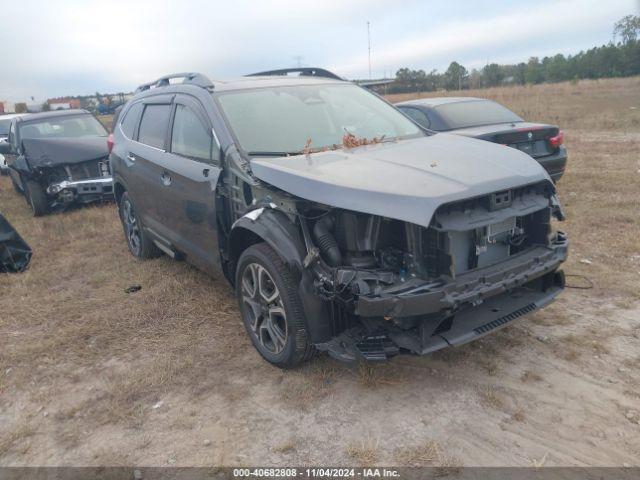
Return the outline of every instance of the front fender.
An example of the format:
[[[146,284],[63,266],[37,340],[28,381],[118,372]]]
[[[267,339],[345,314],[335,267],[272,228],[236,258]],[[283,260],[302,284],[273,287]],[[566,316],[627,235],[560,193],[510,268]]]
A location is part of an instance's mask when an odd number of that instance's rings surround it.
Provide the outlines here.
[[[16,171],[24,176],[31,176],[32,173],[28,163],[24,155],[18,155],[9,167]]]
[[[284,213],[271,209],[261,208],[250,212],[236,221],[233,225],[229,235],[230,259],[234,267],[242,252],[256,241],[248,241],[247,233],[250,232],[249,237],[258,237],[269,245],[281,258],[292,272],[301,275],[302,265],[305,254],[302,240],[299,230]]]
[[[298,294],[303,308],[306,326],[310,340],[314,344],[328,341],[332,336],[330,307],[329,302],[321,300],[315,292],[313,274],[302,266],[306,254],[304,244],[300,230],[284,213],[271,209],[265,208],[252,211],[239,219],[233,224],[229,237],[229,272],[234,272],[228,276],[235,278],[235,270],[238,259],[244,250],[253,244],[264,241],[277,253],[294,276],[298,284]]]

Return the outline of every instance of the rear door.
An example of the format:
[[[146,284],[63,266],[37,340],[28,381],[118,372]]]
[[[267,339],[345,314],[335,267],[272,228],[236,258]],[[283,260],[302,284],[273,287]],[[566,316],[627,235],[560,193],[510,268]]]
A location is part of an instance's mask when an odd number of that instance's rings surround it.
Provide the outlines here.
[[[220,147],[212,129],[212,125],[203,107],[197,99],[185,94],[180,94],[175,97],[168,146],[168,161],[163,164],[163,174],[168,180],[168,185],[163,189],[162,200],[163,217],[170,230],[169,239],[173,245],[186,254],[192,262],[209,271],[217,271],[219,267],[219,258],[215,201],[216,187],[220,174]]]
[[[124,160],[128,171],[128,179],[127,186],[136,208],[138,214],[146,228],[151,230],[155,235],[165,238],[168,232],[161,210],[160,198],[166,186],[163,177],[163,165],[166,161],[167,140],[171,115],[173,95],[159,95],[146,98],[142,101],[142,116],[136,132],[136,140],[128,142],[129,148]],[[124,117],[123,124],[128,119]]]

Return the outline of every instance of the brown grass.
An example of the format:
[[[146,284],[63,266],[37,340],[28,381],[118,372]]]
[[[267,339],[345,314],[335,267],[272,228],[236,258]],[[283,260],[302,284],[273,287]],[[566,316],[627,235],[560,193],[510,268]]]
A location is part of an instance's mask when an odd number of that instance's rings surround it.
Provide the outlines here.
[[[518,422],[524,422],[526,419],[525,409],[519,408],[512,414],[512,419]]]
[[[306,411],[313,407],[322,399],[331,393],[333,385],[337,373],[335,369],[326,365],[325,359],[315,359],[315,360],[309,364],[303,366],[298,370],[289,371],[283,374],[283,381],[281,391],[282,399],[296,410]]]
[[[125,245],[114,204],[96,206],[36,219],[30,216],[25,201],[13,193],[7,178],[0,179],[0,201],[3,213],[31,246],[34,254],[30,268],[20,275],[0,275],[0,366],[2,388],[29,394],[31,384],[41,383],[43,387],[30,394],[32,402],[45,393],[52,394],[52,386],[64,379],[76,383],[100,378],[100,387],[89,396],[79,397],[56,413],[56,418],[78,419],[74,412],[83,411],[83,425],[122,422],[137,426],[149,410],[149,406],[169,390],[178,387],[199,394],[213,387],[216,376],[225,376],[220,369],[249,345],[238,321],[230,288],[221,280],[213,280],[188,265],[162,258],[148,262],[133,261]],[[127,295],[123,289],[132,284],[142,284],[142,291]],[[10,375],[3,375],[10,368]]]
[[[286,454],[294,452],[296,449],[296,441],[293,437],[283,443],[276,445],[273,449],[274,452],[282,454]]]
[[[441,454],[440,447],[436,441],[426,441],[420,444],[396,449],[394,453],[394,458],[398,465],[409,467],[429,466],[435,464],[439,459]]]
[[[526,370],[522,375],[521,378],[522,382],[528,383],[529,382],[539,382],[543,380],[541,376],[537,373],[530,370]]]
[[[356,461],[363,466],[371,466],[375,464],[378,459],[379,454],[378,443],[371,440],[366,441],[361,441],[349,443],[346,448],[346,453],[349,458]]]
[[[505,401],[504,397],[500,391],[496,387],[489,385],[478,388],[481,401],[484,405],[500,410],[503,410],[505,407]]]
[[[447,476],[456,473],[462,463],[458,458],[444,451],[441,445],[434,441],[429,440],[419,444],[396,449],[394,453],[394,459],[398,465],[405,467],[436,467],[434,474],[435,477]]]
[[[4,425],[2,430],[5,430],[0,438],[0,456],[4,454],[13,448],[17,448],[17,446],[25,440],[34,435],[36,431],[32,424],[29,421],[25,420],[20,422],[15,426],[6,430]]]
[[[363,386],[369,388],[375,388],[387,385],[395,385],[402,381],[402,374],[397,370],[393,364],[382,363],[382,364],[375,363],[359,362],[357,369],[359,383]]]
[[[600,354],[604,354],[609,353],[609,350],[599,339],[595,338],[593,334],[578,335],[576,334],[570,334],[562,337],[562,342],[579,347],[580,350],[591,350],[595,353]]]

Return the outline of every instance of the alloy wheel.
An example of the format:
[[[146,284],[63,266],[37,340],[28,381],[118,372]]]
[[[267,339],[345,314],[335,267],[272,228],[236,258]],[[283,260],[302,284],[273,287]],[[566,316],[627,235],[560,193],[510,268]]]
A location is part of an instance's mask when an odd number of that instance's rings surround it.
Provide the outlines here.
[[[241,278],[241,296],[245,318],[252,333],[260,344],[271,353],[278,354],[282,352],[286,345],[288,332],[287,328],[286,313],[279,290],[268,271],[261,265],[257,263],[249,263],[244,269]]]
[[[133,207],[129,199],[128,198],[123,201],[123,219],[126,237],[131,250],[136,256],[139,255],[141,247],[141,238],[139,226]]]

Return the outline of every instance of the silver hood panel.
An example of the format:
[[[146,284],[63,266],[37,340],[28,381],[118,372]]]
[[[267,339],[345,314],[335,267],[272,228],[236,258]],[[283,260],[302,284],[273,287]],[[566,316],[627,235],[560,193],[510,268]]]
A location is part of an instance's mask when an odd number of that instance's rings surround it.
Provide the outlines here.
[[[300,198],[334,207],[397,219],[427,227],[438,207],[442,204],[547,180],[551,183],[550,178],[541,165],[525,153],[496,144],[454,135],[440,133],[428,137],[312,154],[277,158],[254,158],[251,162],[252,173],[259,179]]]

